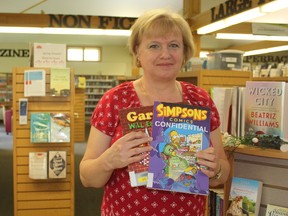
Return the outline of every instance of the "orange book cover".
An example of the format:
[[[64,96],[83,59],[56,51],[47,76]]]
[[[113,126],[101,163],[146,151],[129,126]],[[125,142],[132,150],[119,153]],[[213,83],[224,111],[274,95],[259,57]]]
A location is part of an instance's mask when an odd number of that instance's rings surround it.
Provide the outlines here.
[[[153,106],[147,106],[145,107],[140,107],[128,108],[119,110],[119,114],[120,122],[122,125],[123,131],[123,135],[124,135],[132,131],[137,131],[141,130],[148,134],[147,135],[151,136],[151,130],[153,110]],[[138,162],[128,165],[128,169],[130,181],[132,187],[147,185],[147,180],[149,161],[149,152],[147,155],[142,161]],[[150,143],[144,143],[141,145],[147,145]]]

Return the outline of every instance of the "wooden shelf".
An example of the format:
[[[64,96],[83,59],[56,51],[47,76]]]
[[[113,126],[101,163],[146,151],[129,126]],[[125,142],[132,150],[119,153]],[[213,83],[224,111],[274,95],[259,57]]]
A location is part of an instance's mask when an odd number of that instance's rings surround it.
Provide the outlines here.
[[[254,77],[253,76],[252,81],[283,81],[288,82],[288,77]]]
[[[239,146],[234,150],[234,147],[231,147],[225,148],[227,152],[232,151],[238,153],[255,156],[265,157],[269,158],[284,159],[288,160],[288,152],[283,152],[279,150],[274,149],[270,149],[266,148],[265,149],[258,147],[248,146],[243,144]]]

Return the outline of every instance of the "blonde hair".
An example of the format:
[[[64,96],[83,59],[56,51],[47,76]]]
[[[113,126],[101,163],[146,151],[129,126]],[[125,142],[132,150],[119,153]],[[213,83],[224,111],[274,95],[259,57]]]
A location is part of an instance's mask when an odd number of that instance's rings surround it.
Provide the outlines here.
[[[141,43],[143,36],[158,35],[162,36],[170,33],[179,33],[182,35],[184,47],[184,61],[186,62],[193,56],[194,52],[194,47],[193,38],[190,27],[184,18],[180,15],[176,13],[167,10],[161,9],[152,10],[148,11],[140,16],[135,22],[131,28],[132,32],[128,42],[129,52],[136,57],[136,50],[137,46]]]

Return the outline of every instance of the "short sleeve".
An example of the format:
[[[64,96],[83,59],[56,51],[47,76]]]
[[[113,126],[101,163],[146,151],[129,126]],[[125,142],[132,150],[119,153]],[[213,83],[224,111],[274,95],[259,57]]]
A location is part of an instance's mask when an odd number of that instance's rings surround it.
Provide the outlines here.
[[[107,91],[99,101],[96,106],[90,120],[90,124],[102,132],[112,137],[115,135],[115,131],[119,123],[119,110],[121,109],[140,105],[139,101],[133,86],[132,82],[126,82]]]

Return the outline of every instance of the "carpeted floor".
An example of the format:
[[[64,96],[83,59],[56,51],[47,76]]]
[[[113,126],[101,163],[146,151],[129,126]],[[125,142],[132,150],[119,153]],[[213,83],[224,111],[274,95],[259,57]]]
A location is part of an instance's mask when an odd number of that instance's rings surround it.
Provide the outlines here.
[[[5,129],[2,123],[0,121],[0,216],[13,216],[13,150],[13,143],[12,145],[13,135],[11,134],[6,135]],[[100,216],[100,207],[103,193],[102,189],[84,188],[81,183],[79,177],[79,163],[85,150],[86,145],[84,141],[84,143],[75,143],[74,149],[75,153],[75,216]],[[88,127],[86,131],[89,131]]]

